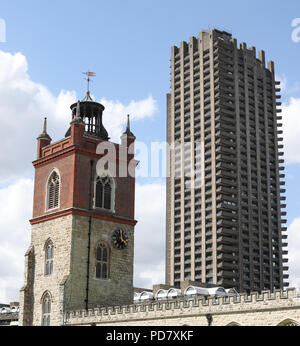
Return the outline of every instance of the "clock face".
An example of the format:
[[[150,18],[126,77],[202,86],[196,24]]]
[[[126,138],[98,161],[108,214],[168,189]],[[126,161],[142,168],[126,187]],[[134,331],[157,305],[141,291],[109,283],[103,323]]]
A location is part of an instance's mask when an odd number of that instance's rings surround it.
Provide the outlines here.
[[[128,242],[128,238],[125,232],[126,231],[120,230],[122,229],[118,229],[114,231],[112,239],[113,239],[113,242],[116,248],[120,249],[124,249],[127,246]]]

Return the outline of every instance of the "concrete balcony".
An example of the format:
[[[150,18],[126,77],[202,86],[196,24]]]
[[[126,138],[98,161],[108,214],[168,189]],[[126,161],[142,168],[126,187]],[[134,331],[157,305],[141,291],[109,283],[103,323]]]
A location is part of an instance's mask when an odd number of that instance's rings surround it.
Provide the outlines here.
[[[237,252],[238,250],[237,246],[232,246],[221,244],[219,245],[218,243],[217,250],[218,251],[228,253]]]
[[[218,261],[219,260],[228,261],[232,261],[237,259],[237,257],[232,255],[233,254],[223,253],[225,252],[221,253],[217,256]]]
[[[231,271],[227,270],[223,270],[219,272],[218,271],[218,275],[222,276],[225,280],[226,279],[238,278],[238,273],[234,273]]]
[[[227,245],[232,246],[236,248],[238,245],[238,240],[234,238],[232,238],[225,236],[221,235],[223,236],[218,236],[217,241],[217,243],[223,245]]]
[[[231,164],[236,164],[237,159],[235,158],[237,157],[231,157],[221,152],[220,153],[216,153],[216,160],[217,162],[220,161],[228,164],[233,163]]]
[[[228,163],[220,161],[221,162],[217,162],[216,164],[216,168],[219,169],[230,169],[230,170],[234,169],[235,165],[233,164]],[[222,176],[223,172],[219,173],[217,171],[216,175],[220,175],[221,174]]]
[[[233,179],[219,178],[216,180],[216,184],[220,185],[229,186],[236,186],[237,182],[236,181],[236,175],[234,174],[228,174],[229,177]]]
[[[230,194],[237,193],[237,188],[235,187],[231,189],[231,188],[224,186],[221,186],[217,187],[216,191],[217,193],[221,193]]]
[[[221,227],[223,228],[219,228],[218,227],[217,232],[218,237],[219,235],[224,236],[232,236],[237,234],[238,233],[234,230],[230,228],[225,228]]]
[[[236,264],[226,262],[222,262],[218,264],[217,267],[218,269],[229,270],[234,270],[238,269],[238,265]]]

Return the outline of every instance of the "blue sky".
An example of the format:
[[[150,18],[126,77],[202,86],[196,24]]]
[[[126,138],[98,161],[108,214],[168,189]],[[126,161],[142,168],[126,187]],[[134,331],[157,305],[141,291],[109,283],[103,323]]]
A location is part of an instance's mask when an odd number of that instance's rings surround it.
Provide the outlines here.
[[[267,60],[274,60],[276,74],[286,85],[281,96],[290,119],[297,119],[298,109],[300,113],[300,43],[293,42],[291,36],[293,29],[290,24],[294,18],[300,17],[300,2],[295,0],[284,1],[243,1],[229,0],[225,1],[167,0],[121,0],[98,1],[59,0],[46,1],[28,0],[11,0],[1,4],[0,17],[6,22],[6,42],[0,42],[0,51],[12,54],[6,61],[13,61],[12,55],[19,53],[26,58],[17,60],[21,66],[28,66],[22,77],[25,81],[25,72],[29,74],[30,88],[36,88],[40,85],[45,86],[51,95],[46,100],[56,104],[63,89],[64,100],[68,99],[66,93],[70,92],[80,98],[84,96],[86,85],[81,72],[89,70],[96,72],[97,76],[91,86],[92,93],[98,100],[103,99],[112,101],[112,111],[104,114],[104,122],[120,124],[120,119],[114,118],[114,111],[117,103],[123,105],[122,112],[136,108],[129,107],[131,101],[139,102],[151,96],[155,103],[155,112],[152,108],[137,120],[132,122],[132,128],[138,140],[147,141],[165,141],[166,93],[170,91],[169,72],[171,46],[198,35],[200,31],[215,28],[228,31],[240,42],[246,42],[248,46],[254,46],[259,50],[265,50]],[[293,128],[293,122],[289,121],[287,128],[291,134],[289,146],[295,157],[286,167],[287,208],[289,225],[300,218],[300,185],[298,181],[300,174],[300,159],[297,155],[297,142],[292,138],[300,138]],[[26,160],[23,170],[23,176],[32,180],[33,171],[30,158],[35,157],[35,146],[25,138]],[[25,122],[22,130],[35,140],[44,114]],[[49,132],[53,139],[57,139],[66,130],[56,122],[54,127],[54,115],[49,110]],[[10,180],[0,179],[0,191],[17,185],[20,176]],[[138,179],[139,184],[161,184],[161,190],[155,185],[162,197],[163,192],[163,181],[158,179]],[[0,106],[0,125],[4,128],[5,124],[3,111],[7,108]],[[164,220],[161,220],[159,229],[162,240],[164,237]],[[0,66],[3,74],[9,74],[9,67],[14,65]],[[0,158],[0,168],[6,166],[6,158],[3,154]],[[68,108],[69,104],[65,101],[66,107],[65,116],[68,123],[70,115]],[[295,107],[291,109],[291,97],[299,101]],[[5,83],[3,85],[3,101],[0,95],[0,102],[5,102]],[[6,98],[10,97],[12,102],[16,94],[10,93]],[[156,263],[158,270],[163,270],[161,263]],[[22,107],[20,106],[18,116],[22,117]],[[8,170],[5,174],[9,176],[14,173]],[[10,137],[17,134],[6,131]],[[158,218],[164,214],[158,214],[151,219]],[[293,229],[297,230],[298,224],[294,223]],[[3,288],[8,291],[12,293],[12,288]],[[0,222],[0,228],[4,229],[4,225]],[[152,276],[150,268],[147,273]],[[7,293],[4,297],[12,297]],[[145,272],[141,277],[146,277]]]
[[[215,1],[141,0],[137,1],[129,0],[60,1],[12,0],[1,4],[0,16],[6,20],[7,30],[7,42],[0,47],[10,52],[21,52],[27,57],[30,75],[33,80],[45,84],[56,95],[61,89],[76,90],[78,95],[82,95],[85,87],[81,72],[89,69],[97,72],[97,78],[92,87],[94,95],[117,99],[124,103],[132,99],[139,99],[151,93],[158,102],[160,114],[151,124],[146,124],[154,131],[145,133],[143,123],[137,124],[137,131],[142,138],[154,137],[163,138],[165,133],[165,95],[169,88],[169,69],[170,47],[197,34],[203,29],[217,27],[231,32],[238,40],[265,50],[267,57],[276,61],[276,72],[285,73],[291,83],[296,82],[299,57],[299,46],[291,40],[291,20],[300,14],[300,3],[294,0],[286,2],[276,0],[268,1]]]
[[[56,95],[61,89],[75,90],[79,96],[84,94],[85,84],[81,72],[89,69],[97,72],[97,77],[91,88],[95,96],[118,100],[125,103],[133,99],[139,99],[151,94],[158,103],[158,114],[152,119],[147,119],[135,124],[135,131],[139,138],[148,141],[153,140],[163,140],[165,136],[165,95],[169,90],[169,69],[170,47],[197,35],[201,30],[215,27],[230,31],[238,40],[265,50],[267,59],[274,60],[277,74],[286,76],[290,85],[299,82],[300,78],[299,64],[300,46],[291,40],[291,22],[294,17],[300,17],[300,2],[295,0],[284,2],[276,0],[268,1],[221,1],[169,0],[157,1],[114,0],[60,1],[14,0],[1,4],[0,17],[6,20],[7,42],[0,45],[1,49],[11,52],[22,52],[27,58],[31,79],[47,86]],[[289,178],[289,172],[292,176],[298,171],[298,167],[287,168],[287,183],[289,203],[289,215],[292,219],[300,208],[300,201],[297,197],[300,189],[294,186],[294,180]],[[295,96],[300,94],[298,89]]]

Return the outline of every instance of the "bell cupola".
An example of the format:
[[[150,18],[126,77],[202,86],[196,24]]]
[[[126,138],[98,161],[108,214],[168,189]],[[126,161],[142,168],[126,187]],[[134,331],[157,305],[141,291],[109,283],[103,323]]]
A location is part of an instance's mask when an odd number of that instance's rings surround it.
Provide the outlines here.
[[[109,140],[108,134],[103,124],[102,119],[103,112],[105,108],[102,104],[96,102],[91,98],[89,90],[87,90],[86,95],[82,100],[75,103],[70,106],[72,113],[72,120],[71,122],[75,119],[79,117],[81,118],[85,125],[85,133],[87,134],[105,141]],[[71,132],[70,128],[66,133],[66,137],[70,136]]]

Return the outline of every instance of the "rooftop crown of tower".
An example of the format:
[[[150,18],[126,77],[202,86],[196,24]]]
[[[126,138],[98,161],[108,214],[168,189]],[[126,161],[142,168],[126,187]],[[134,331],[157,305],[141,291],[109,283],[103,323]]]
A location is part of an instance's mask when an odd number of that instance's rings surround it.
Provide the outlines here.
[[[96,137],[103,140],[109,140],[108,134],[102,122],[102,115],[105,108],[102,104],[96,102],[91,98],[89,90],[88,90],[85,97],[82,100],[72,104],[70,107],[72,111],[72,121],[77,117],[81,118],[85,125],[85,132]],[[70,127],[64,136],[69,137],[71,133]],[[79,104],[79,109],[77,108]]]

